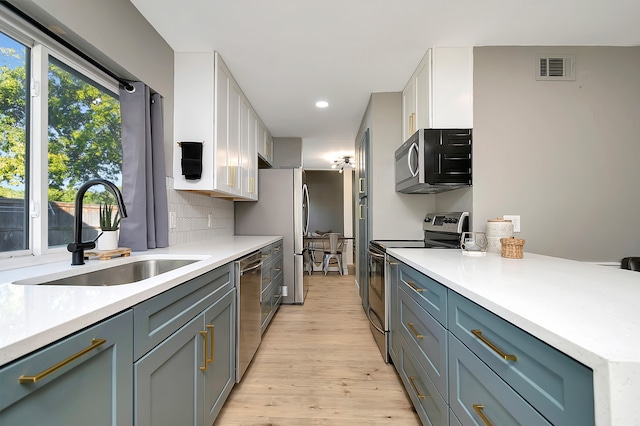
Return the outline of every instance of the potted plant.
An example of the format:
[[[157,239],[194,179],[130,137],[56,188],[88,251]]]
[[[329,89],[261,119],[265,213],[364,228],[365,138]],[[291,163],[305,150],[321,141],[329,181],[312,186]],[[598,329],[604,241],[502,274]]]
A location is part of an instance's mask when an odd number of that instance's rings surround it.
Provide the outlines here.
[[[98,250],[113,250],[118,248],[118,232],[120,221],[120,212],[118,211],[114,214],[113,210],[115,206],[111,205],[104,205],[101,203],[99,207],[100,226],[102,233],[98,240]]]

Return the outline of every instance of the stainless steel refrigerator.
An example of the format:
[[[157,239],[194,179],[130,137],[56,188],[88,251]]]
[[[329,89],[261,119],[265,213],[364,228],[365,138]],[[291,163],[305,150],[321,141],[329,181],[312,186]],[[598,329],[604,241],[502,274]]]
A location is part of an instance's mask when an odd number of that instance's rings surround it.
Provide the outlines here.
[[[258,175],[258,188],[259,200],[255,202],[247,201],[235,202],[235,235],[279,235],[283,237],[283,258],[284,278],[283,303],[290,304],[303,304],[306,292],[306,282],[308,277],[305,271],[305,260],[307,256],[304,240],[308,230],[309,208],[309,195],[305,180],[304,172],[300,167],[291,169],[260,169]]]

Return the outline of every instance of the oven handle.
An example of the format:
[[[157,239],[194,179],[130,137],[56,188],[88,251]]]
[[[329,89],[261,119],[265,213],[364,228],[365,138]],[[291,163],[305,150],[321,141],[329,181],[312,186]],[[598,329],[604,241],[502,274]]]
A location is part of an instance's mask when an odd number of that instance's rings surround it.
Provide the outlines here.
[[[371,318],[370,313],[373,313],[378,319],[382,324],[382,322],[379,316],[376,312],[372,310],[370,306],[369,305],[367,312],[367,317],[371,325],[379,332],[384,335],[386,333],[374,323]]]
[[[385,255],[375,252],[370,249],[368,251],[369,255],[374,256],[372,257],[383,258],[384,260],[385,256]]]

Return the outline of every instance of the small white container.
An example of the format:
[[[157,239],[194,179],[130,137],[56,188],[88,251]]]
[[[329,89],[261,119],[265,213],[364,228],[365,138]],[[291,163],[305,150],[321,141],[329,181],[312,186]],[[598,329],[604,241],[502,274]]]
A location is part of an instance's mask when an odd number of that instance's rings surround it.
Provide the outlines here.
[[[118,239],[119,233],[116,229],[116,231],[102,231],[102,235],[98,238],[97,243],[97,250],[103,251],[110,250],[114,250],[118,248]]]
[[[499,217],[496,219],[487,220],[486,233],[488,244],[487,252],[501,253],[502,248],[500,240],[502,238],[509,238],[513,236],[513,224],[511,220],[505,220]]]

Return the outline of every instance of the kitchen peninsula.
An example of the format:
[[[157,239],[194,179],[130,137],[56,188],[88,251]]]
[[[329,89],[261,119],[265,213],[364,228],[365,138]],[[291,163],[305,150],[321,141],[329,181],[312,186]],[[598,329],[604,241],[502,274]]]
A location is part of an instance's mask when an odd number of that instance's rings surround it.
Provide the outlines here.
[[[481,257],[466,256],[457,250],[391,249],[388,253],[401,262],[450,289],[449,300],[453,298],[456,293],[471,301],[577,361],[593,371],[593,381],[595,424],[602,426],[640,425],[640,407],[637,402],[640,395],[640,346],[636,341],[640,333],[640,273],[615,268],[528,253],[521,259],[506,259],[491,253]],[[450,315],[449,328],[454,326]]]

